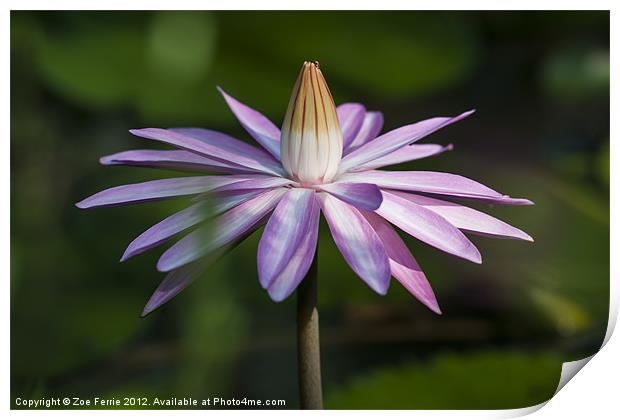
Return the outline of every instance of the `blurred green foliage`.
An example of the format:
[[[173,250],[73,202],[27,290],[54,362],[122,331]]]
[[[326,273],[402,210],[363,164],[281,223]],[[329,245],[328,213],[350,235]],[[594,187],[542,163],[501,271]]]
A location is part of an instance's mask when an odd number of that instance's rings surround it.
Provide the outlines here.
[[[591,96],[600,96],[605,97],[609,92],[609,52],[604,50],[572,48],[554,53],[548,60],[543,70],[544,84],[553,95],[566,99],[578,99]]]
[[[214,88],[217,84],[280,124],[299,65],[306,59],[319,59],[337,101],[359,101],[385,113],[386,129],[435,115],[450,115],[476,106],[475,116],[429,138],[427,142],[456,144],[454,152],[394,168],[457,172],[509,194],[533,199],[533,208],[471,205],[508,221],[533,235],[535,244],[473,237],[485,260],[481,267],[449,256],[407,237],[406,241],[432,283],[444,315],[431,314],[394,281],[387,296],[377,296],[349,270],[322,223],[319,256],[323,375],[328,404],[335,408],[500,408],[532,405],[549,397],[556,385],[561,362],[587,356],[599,347],[607,324],[609,288],[609,13],[601,12],[12,12],[11,22],[11,397],[77,396],[164,396],[286,398],[289,408],[297,406],[295,344],[295,298],[274,305],[257,283],[255,259],[260,230],[231,252],[178,297],[144,320],[137,315],[163,276],[153,268],[162,248],[118,265],[124,247],[140,232],[186,205],[187,199],[87,212],[76,209],[72,203],[109,186],[177,175],[170,171],[98,166],[98,157],[118,151],[152,146],[127,134],[129,127],[206,126],[251,142]]]
[[[504,409],[519,408],[536,405],[549,399],[556,390],[560,375],[561,358],[554,354],[538,354],[526,355],[514,352],[481,353],[465,357],[456,355],[440,355],[428,363],[413,363],[377,371],[360,378],[354,378],[350,384],[329,395],[326,407],[336,409],[346,409],[354,406],[359,409]],[[472,382],[479,383],[479,386],[472,386]]]

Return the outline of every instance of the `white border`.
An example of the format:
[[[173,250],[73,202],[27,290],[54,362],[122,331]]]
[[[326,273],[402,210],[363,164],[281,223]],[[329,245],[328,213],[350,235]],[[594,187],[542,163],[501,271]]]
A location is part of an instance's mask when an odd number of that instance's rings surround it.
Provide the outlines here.
[[[604,347],[579,374],[579,379],[570,382],[546,404],[529,408],[514,410],[482,411],[330,411],[323,412],[257,411],[251,414],[256,420],[295,417],[308,418],[316,416],[339,419],[343,416],[354,416],[359,419],[374,418],[378,415],[386,415],[393,419],[436,419],[441,418],[482,419],[515,417],[534,412],[530,417],[537,419],[582,419],[586,416],[606,419],[618,413],[619,400],[617,390],[620,369],[620,340],[612,335],[617,318],[620,275],[617,258],[620,254],[618,246],[618,224],[611,219],[611,286],[610,319]],[[620,74],[618,67],[619,20],[616,16],[618,2],[598,0],[583,1],[511,0],[445,0],[441,2],[427,1],[360,0],[353,2],[334,0],[313,0],[312,9],[351,9],[480,10],[611,10],[611,75]],[[232,0],[217,3],[185,0],[165,1],[160,0],[142,1],[116,0],[79,2],[75,0],[47,1],[10,1],[3,3],[9,6],[2,15],[2,56],[6,60],[1,70],[7,93],[10,88],[10,74],[8,62],[10,55],[10,10],[43,10],[66,9],[100,10],[107,9],[127,10],[178,9],[198,10],[203,9],[220,10],[246,9],[255,10],[278,9],[308,9],[309,3],[266,0],[259,2]],[[0,156],[3,175],[0,182],[4,202],[0,227],[2,238],[0,253],[5,275],[4,314],[1,324],[5,344],[2,350],[2,379],[0,404],[8,412],[10,406],[9,319],[10,213],[10,96],[4,93],[2,104],[5,138]],[[23,411],[13,410],[8,415],[18,418],[39,418],[43,416],[54,418],[108,418],[113,415],[122,418],[167,418],[172,414],[167,411],[90,411],[86,413],[79,411]],[[175,411],[174,416],[203,419],[207,416],[229,419],[248,415],[241,411]],[[620,214],[617,191],[612,188],[618,183],[617,172],[611,171],[611,214]],[[611,115],[618,115],[618,85],[612,76],[611,85]],[[611,142],[611,167],[618,167],[618,139]],[[619,130],[617,121],[612,118],[610,138],[617,139]]]
[[[177,0],[173,1],[159,0],[93,0],[86,2],[75,0],[57,0],[53,2],[44,0],[8,0],[3,3],[9,5],[8,10],[168,10],[275,10],[279,9],[292,10],[444,10],[611,10],[616,2],[612,0],[591,0],[587,1],[569,0],[504,0],[500,2],[495,0],[444,0],[440,2],[427,0],[358,0],[354,1],[340,0],[316,0],[312,2],[269,0],[254,1],[248,0],[205,1],[195,0]]]

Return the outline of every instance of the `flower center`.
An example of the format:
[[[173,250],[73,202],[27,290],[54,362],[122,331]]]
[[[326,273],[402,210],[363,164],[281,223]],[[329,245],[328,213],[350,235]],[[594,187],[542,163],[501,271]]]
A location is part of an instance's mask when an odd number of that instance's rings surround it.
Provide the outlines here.
[[[291,177],[303,185],[310,185],[330,182],[336,174],[342,155],[343,143],[342,134],[333,99],[317,61],[313,62],[306,61],[303,65],[294,87],[281,130],[281,157],[284,168]]]

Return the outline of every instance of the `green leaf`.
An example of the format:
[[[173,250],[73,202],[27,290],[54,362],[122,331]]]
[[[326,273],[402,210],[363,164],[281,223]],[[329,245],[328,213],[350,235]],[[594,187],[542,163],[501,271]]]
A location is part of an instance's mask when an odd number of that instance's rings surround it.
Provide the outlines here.
[[[533,354],[491,352],[463,356],[446,354],[424,363],[417,362],[385,368],[359,377],[351,382],[328,393],[326,407],[332,409],[501,409],[520,408],[535,405],[547,400],[553,395],[559,380],[562,360],[558,355],[549,353]]]
[[[36,43],[36,58],[42,76],[52,88],[61,94],[81,104],[89,106],[110,107],[128,102],[139,85],[144,68],[144,33],[138,26],[128,25],[118,19],[111,19],[109,14],[99,14],[96,19],[85,20],[71,30],[63,31],[48,31],[40,34]],[[71,19],[74,24],[80,19]]]

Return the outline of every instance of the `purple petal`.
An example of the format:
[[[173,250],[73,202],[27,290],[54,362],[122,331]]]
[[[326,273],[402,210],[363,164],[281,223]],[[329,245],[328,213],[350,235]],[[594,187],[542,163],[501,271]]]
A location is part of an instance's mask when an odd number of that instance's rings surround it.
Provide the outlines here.
[[[181,267],[167,274],[165,278],[157,288],[145,306],[141,315],[141,316],[145,316],[170,300],[182,291],[202,273],[204,269],[204,264],[196,263]]]
[[[125,251],[121,259],[121,263],[134,256],[149,250],[165,242],[177,234],[205,220],[209,217],[222,213],[252,198],[260,193],[260,189],[249,193],[218,197],[211,200],[203,200],[185,209],[170,216],[148,229],[131,242]]]
[[[246,177],[241,177],[237,175],[230,175],[228,176],[205,176],[174,178],[164,179],[113,187],[97,193],[77,203],[76,206],[83,209],[90,208],[107,207],[121,205],[138,203],[188,195],[203,193],[225,185],[249,179]]]
[[[260,194],[265,192],[263,189],[249,190],[244,189],[239,191],[231,191],[224,194],[219,193],[213,197],[207,197],[206,200],[209,204],[209,216],[216,215],[223,213],[250,199],[255,197]]]
[[[383,188],[446,195],[464,198],[482,200],[488,202],[502,204],[533,204],[527,199],[514,199],[491,189],[482,184],[462,176],[447,173],[427,171],[380,171],[374,170],[362,172],[344,174],[338,178],[338,182],[352,182],[371,183]]]
[[[339,105],[336,109],[343,137],[343,148],[345,148],[352,142],[359,132],[364,121],[365,113],[365,108],[363,105],[356,103],[346,103]]]
[[[443,251],[477,263],[481,263],[481,255],[475,246],[462,232],[436,213],[412,202],[389,192],[383,191],[383,201],[381,207],[375,212],[382,217],[418,239]]]
[[[169,271],[192,262],[205,255],[209,254],[217,249],[230,243],[254,228],[258,227],[263,219],[276,205],[287,190],[282,188],[267,191],[235,207],[214,220],[213,226],[205,226],[194,231],[183,238],[161,255],[156,267],[160,271]]]
[[[307,273],[311,265],[315,255],[317,245],[318,229],[320,214],[319,207],[314,200],[314,204],[310,211],[309,222],[306,226],[305,231],[302,237],[302,241],[298,245],[288,263],[273,280],[268,288],[268,292],[270,296],[274,301],[279,302],[287,298],[295,289],[303,279]]]
[[[300,243],[307,234],[311,221],[311,217],[317,206],[314,196],[314,190],[302,188],[292,188],[282,198],[269,219],[258,246],[258,271],[260,283],[264,289],[269,288],[275,278],[286,266],[299,246]]]
[[[392,226],[376,214],[369,212],[362,212],[381,239],[390,260],[391,273],[408,291],[422,303],[437,314],[441,314],[435,295],[425,275],[413,256],[401,238]]]
[[[104,165],[124,165],[163,168],[178,170],[201,172],[242,173],[249,173],[256,172],[247,168],[229,163],[207,158],[191,152],[183,150],[129,150],[100,158],[100,163]]]
[[[374,211],[381,205],[382,199],[382,195],[380,190],[375,184],[361,183],[346,183],[337,183],[325,184],[318,186],[321,190],[329,193],[345,202],[350,204],[360,209]]]
[[[269,154],[263,150],[252,146],[220,132],[197,128],[177,128],[171,129],[146,128],[129,130],[131,133],[137,136],[164,142],[209,158],[233,164],[258,171],[275,175],[283,175],[283,170],[280,164]]]
[[[357,209],[337,199],[326,193],[318,193],[317,197],[330,229],[331,233],[338,248],[353,271],[377,293],[385,295],[389,286],[390,272],[389,261],[381,240],[372,227]]]
[[[161,282],[145,306],[141,315],[144,317],[172,299],[188,286],[207,269],[208,266],[214,263],[226,253],[230,250],[230,247],[226,247],[215,252],[207,258],[195,263],[189,264],[172,271],[166,275],[165,279]]]
[[[193,201],[201,201],[207,199],[212,199],[214,195],[223,196],[233,194],[241,194],[245,192],[251,192],[291,185],[297,185],[297,183],[286,178],[261,175],[254,175],[252,176],[234,183],[223,185],[208,192],[197,196],[193,198]]]
[[[122,257],[121,262],[155,247],[161,244],[180,232],[203,221],[208,217],[205,202],[200,202],[170,216],[148,229],[140,235],[129,244]]]
[[[214,190],[214,192],[222,192],[246,190],[264,189],[287,186],[296,183],[286,178],[267,176],[254,176],[250,179],[244,180],[237,183],[225,185]]]
[[[224,90],[219,87],[217,88],[222,95],[233,113],[247,132],[278,160],[280,160],[280,129],[276,126],[267,118],[257,111],[240,102],[226,93]]]
[[[406,145],[410,144],[446,126],[463,119],[475,112],[473,110],[464,113],[456,117],[438,117],[425,120],[393,130],[361,146],[355,150],[344,156],[340,164],[340,173],[344,173],[363,164],[379,158],[391,153]]]
[[[510,239],[520,239],[528,241],[534,240],[526,233],[504,222],[486,214],[476,210],[459,204],[408,193],[393,191],[392,193],[409,201],[426,208],[438,214],[459,229],[464,230],[470,233],[494,237]]]
[[[343,156],[358,148],[364,144],[376,138],[382,129],[384,120],[382,112],[366,112],[362,125],[356,136],[343,151]]]
[[[397,164],[425,158],[445,152],[453,150],[453,145],[444,146],[436,144],[425,144],[419,145],[415,144],[405,146],[389,154],[351,169],[351,171],[364,171]]]

